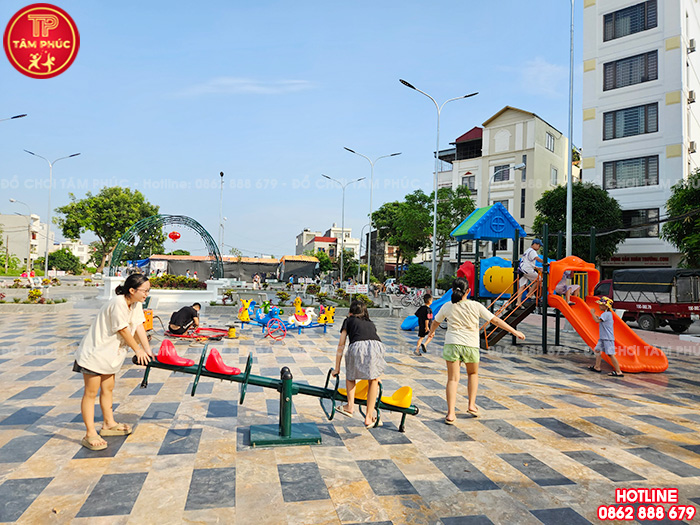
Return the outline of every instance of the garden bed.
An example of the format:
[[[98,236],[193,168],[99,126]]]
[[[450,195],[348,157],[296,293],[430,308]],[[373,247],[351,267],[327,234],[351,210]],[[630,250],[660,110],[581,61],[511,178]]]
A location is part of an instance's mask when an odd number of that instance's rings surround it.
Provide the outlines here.
[[[31,303],[0,303],[0,313],[52,313],[66,310],[72,308],[71,303],[67,302],[60,303],[47,304]]]

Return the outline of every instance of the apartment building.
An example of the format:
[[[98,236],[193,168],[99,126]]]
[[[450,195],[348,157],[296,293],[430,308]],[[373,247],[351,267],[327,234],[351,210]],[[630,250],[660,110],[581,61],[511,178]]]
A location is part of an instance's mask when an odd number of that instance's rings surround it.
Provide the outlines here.
[[[27,264],[27,257],[29,257],[31,264],[39,257],[43,257],[46,250],[46,223],[41,223],[38,215],[0,214],[0,229],[2,230],[3,250],[7,250],[10,254],[20,259],[24,268]],[[53,231],[51,234],[50,244],[53,245]]]
[[[305,252],[310,251],[314,253],[319,250],[323,251],[331,257],[335,257],[339,254],[340,247],[344,244],[345,250],[351,250],[356,257],[359,257],[360,247],[360,239],[351,237],[352,229],[348,228],[343,229],[334,222],[331,227],[323,233],[306,228],[296,237],[295,252],[296,255],[301,255]]]
[[[700,138],[699,106],[695,103],[699,90],[700,54],[696,52],[696,38],[700,38],[699,9],[695,0],[649,0],[644,2],[616,0],[586,0],[584,4],[583,48],[583,153],[582,166],[587,178],[605,189],[621,204],[625,227],[644,226],[631,230],[615,256],[601,265],[605,277],[618,267],[676,267],[681,257],[672,246],[659,238],[660,226],[655,222],[666,217],[664,205],[671,194],[671,187],[697,169],[700,158],[696,152]]]
[[[534,204],[544,192],[566,182],[569,141],[562,133],[534,113],[512,107],[506,106],[479,126],[473,128],[455,140],[453,148],[440,151],[440,158],[443,168],[438,174],[438,186],[455,188],[466,185],[470,189],[477,208],[500,202],[522,226],[526,231],[530,231],[536,215]],[[513,249],[512,240],[502,240],[496,247],[496,255],[510,257]],[[444,273],[453,273],[456,260],[456,248],[452,248],[450,256],[445,258]],[[420,254],[415,262],[426,262],[432,260],[429,248],[427,253]],[[483,242],[483,255],[493,254],[493,246]],[[465,243],[464,249],[472,252],[471,243]],[[574,174],[576,180],[579,176],[579,171],[577,167]]]

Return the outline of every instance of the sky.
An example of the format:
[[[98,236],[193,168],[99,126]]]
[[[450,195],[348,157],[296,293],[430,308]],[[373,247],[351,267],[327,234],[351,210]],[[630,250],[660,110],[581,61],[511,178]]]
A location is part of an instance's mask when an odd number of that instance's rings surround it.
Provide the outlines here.
[[[341,186],[320,176],[325,174],[344,183],[366,176],[366,180],[346,186],[344,223],[357,239],[370,211],[370,162],[343,149],[347,147],[372,158],[401,151],[401,155],[375,163],[372,209],[419,189],[432,192],[437,113],[432,100],[398,83],[401,77],[439,101],[478,91],[478,96],[447,103],[440,118],[440,149],[508,105],[535,113],[566,135],[568,130],[570,3],[564,0],[358,1],[349,2],[238,0],[115,2],[72,0],[52,2],[74,18],[82,39],[77,59],[65,73],[50,79],[31,79],[15,70],[5,56],[0,57],[0,119],[27,112],[26,118],[0,122],[0,213],[25,213],[26,207],[8,202],[10,197],[23,202],[45,222],[49,201],[49,164],[22,151],[30,150],[51,160],[79,152],[79,156],[54,164],[51,209],[68,204],[70,192],[81,198],[108,185],[137,189],[164,214],[185,215],[197,220],[218,241],[220,172],[224,172],[223,209],[226,253],[233,246],[245,256],[294,255],[296,236],[305,228],[322,233],[343,219]],[[574,144],[581,143],[582,1],[575,5]],[[181,239],[166,243],[166,250],[183,249],[202,255],[207,251],[198,236],[180,227]],[[3,30],[14,13],[29,3],[5,0],[0,5],[0,22]],[[84,243],[95,239],[86,233]]]

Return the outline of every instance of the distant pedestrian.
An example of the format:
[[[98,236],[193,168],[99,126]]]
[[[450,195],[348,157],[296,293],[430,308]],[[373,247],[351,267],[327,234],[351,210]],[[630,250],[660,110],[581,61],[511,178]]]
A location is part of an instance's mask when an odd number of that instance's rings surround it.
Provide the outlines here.
[[[612,311],[613,301],[609,298],[603,295],[597,302],[603,311],[598,317],[594,309],[590,309],[592,315],[594,319],[599,325],[599,340],[594,349],[596,356],[595,365],[589,366],[589,370],[599,373],[601,372],[602,353],[604,352],[609,357],[614,369],[609,375],[615,377],[624,377],[615,354],[614,319]]]
[[[194,271],[193,276],[194,279],[198,280],[198,278],[197,271]]]
[[[187,268],[185,276],[186,278],[190,278],[191,277],[190,272],[189,268],[188,270]]]

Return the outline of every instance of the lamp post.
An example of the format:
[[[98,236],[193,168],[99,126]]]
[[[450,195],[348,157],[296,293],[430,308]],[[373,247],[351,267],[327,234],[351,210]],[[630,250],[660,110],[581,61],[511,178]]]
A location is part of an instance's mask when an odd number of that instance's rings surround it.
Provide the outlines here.
[[[434,295],[436,292],[436,248],[437,226],[437,203],[438,199],[437,192],[437,183],[439,163],[439,144],[440,122],[440,115],[443,107],[449,102],[474,96],[478,94],[477,92],[449,99],[441,105],[431,96],[403,79],[398,79],[403,85],[420,93],[431,99],[435,105],[437,112],[437,133],[435,157],[435,168],[433,189],[434,191],[433,216],[432,260],[431,290]]]
[[[361,254],[362,241],[364,234],[365,229],[369,226],[370,228],[370,237],[371,235],[371,223],[369,224],[364,224],[361,230],[360,240],[360,244],[359,249]],[[360,282],[361,268],[361,261],[360,259],[360,263],[358,266],[357,281]],[[369,271],[369,262],[368,264],[368,273]],[[369,289],[369,282],[368,284],[368,291]],[[369,254],[369,251],[366,252]]]
[[[227,217],[223,216],[221,220],[220,226],[221,230],[221,240],[220,247],[221,245],[220,251],[223,256],[224,250],[223,252],[224,247],[225,235],[225,224],[227,220]]]
[[[567,166],[568,170],[567,175],[566,223],[566,242],[565,251],[567,257],[572,255],[572,217],[573,213],[572,198],[572,183],[573,185],[572,164],[573,120],[573,86],[574,64],[574,0],[571,1],[570,49],[569,95],[568,128],[569,140],[567,156]]]
[[[499,172],[510,170],[512,166],[502,166],[498,169],[494,170],[494,172],[489,179],[488,183],[487,194],[487,199],[486,206],[489,206],[491,203],[491,184],[495,178],[496,174],[501,173]],[[520,163],[512,167],[513,170],[521,170],[526,167],[526,163]]]
[[[369,288],[371,277],[371,242],[372,220],[372,215],[373,209],[372,205],[373,185],[373,177],[374,165],[379,159],[401,155],[401,152],[385,155],[378,157],[373,161],[368,157],[349,148],[344,147],[345,150],[364,158],[370,163],[371,168],[370,189],[369,230],[369,235],[366,249],[367,255],[367,284]]]
[[[73,154],[56,159],[52,162],[44,157],[27,150],[23,150],[32,155],[40,158],[44,160],[48,163],[50,169],[49,188],[48,199],[47,220],[46,227],[47,225],[45,259],[44,272],[44,277],[48,279],[48,264],[49,246],[50,234],[51,212],[51,201],[52,179],[52,175],[53,165],[59,161],[70,158],[75,157],[80,155],[80,153]]]
[[[5,118],[0,119],[0,122],[3,121],[15,119],[22,118],[27,116],[27,114],[19,114],[21,115],[16,115],[11,117]]]
[[[30,261],[31,253],[31,210],[27,204],[21,201],[19,201],[13,198],[8,199],[12,203],[16,203],[24,205],[28,211],[27,222],[28,220],[28,236],[27,259],[26,267],[27,269],[27,274],[29,274],[31,270],[31,259]],[[16,211],[15,213],[19,215]]]
[[[341,223],[341,257],[340,278],[341,284],[343,281],[344,249],[344,240],[345,236],[344,227],[344,214],[345,194],[345,190],[348,185],[361,181],[365,179],[364,177],[348,182],[344,184],[339,181],[324,174],[322,174],[322,177],[335,182],[341,186],[342,190],[342,200]]]
[[[223,199],[224,177],[224,173],[222,170],[220,173],[220,196],[219,219],[219,242],[220,252],[223,253],[223,245],[224,241],[223,234],[223,226],[222,211]]]

